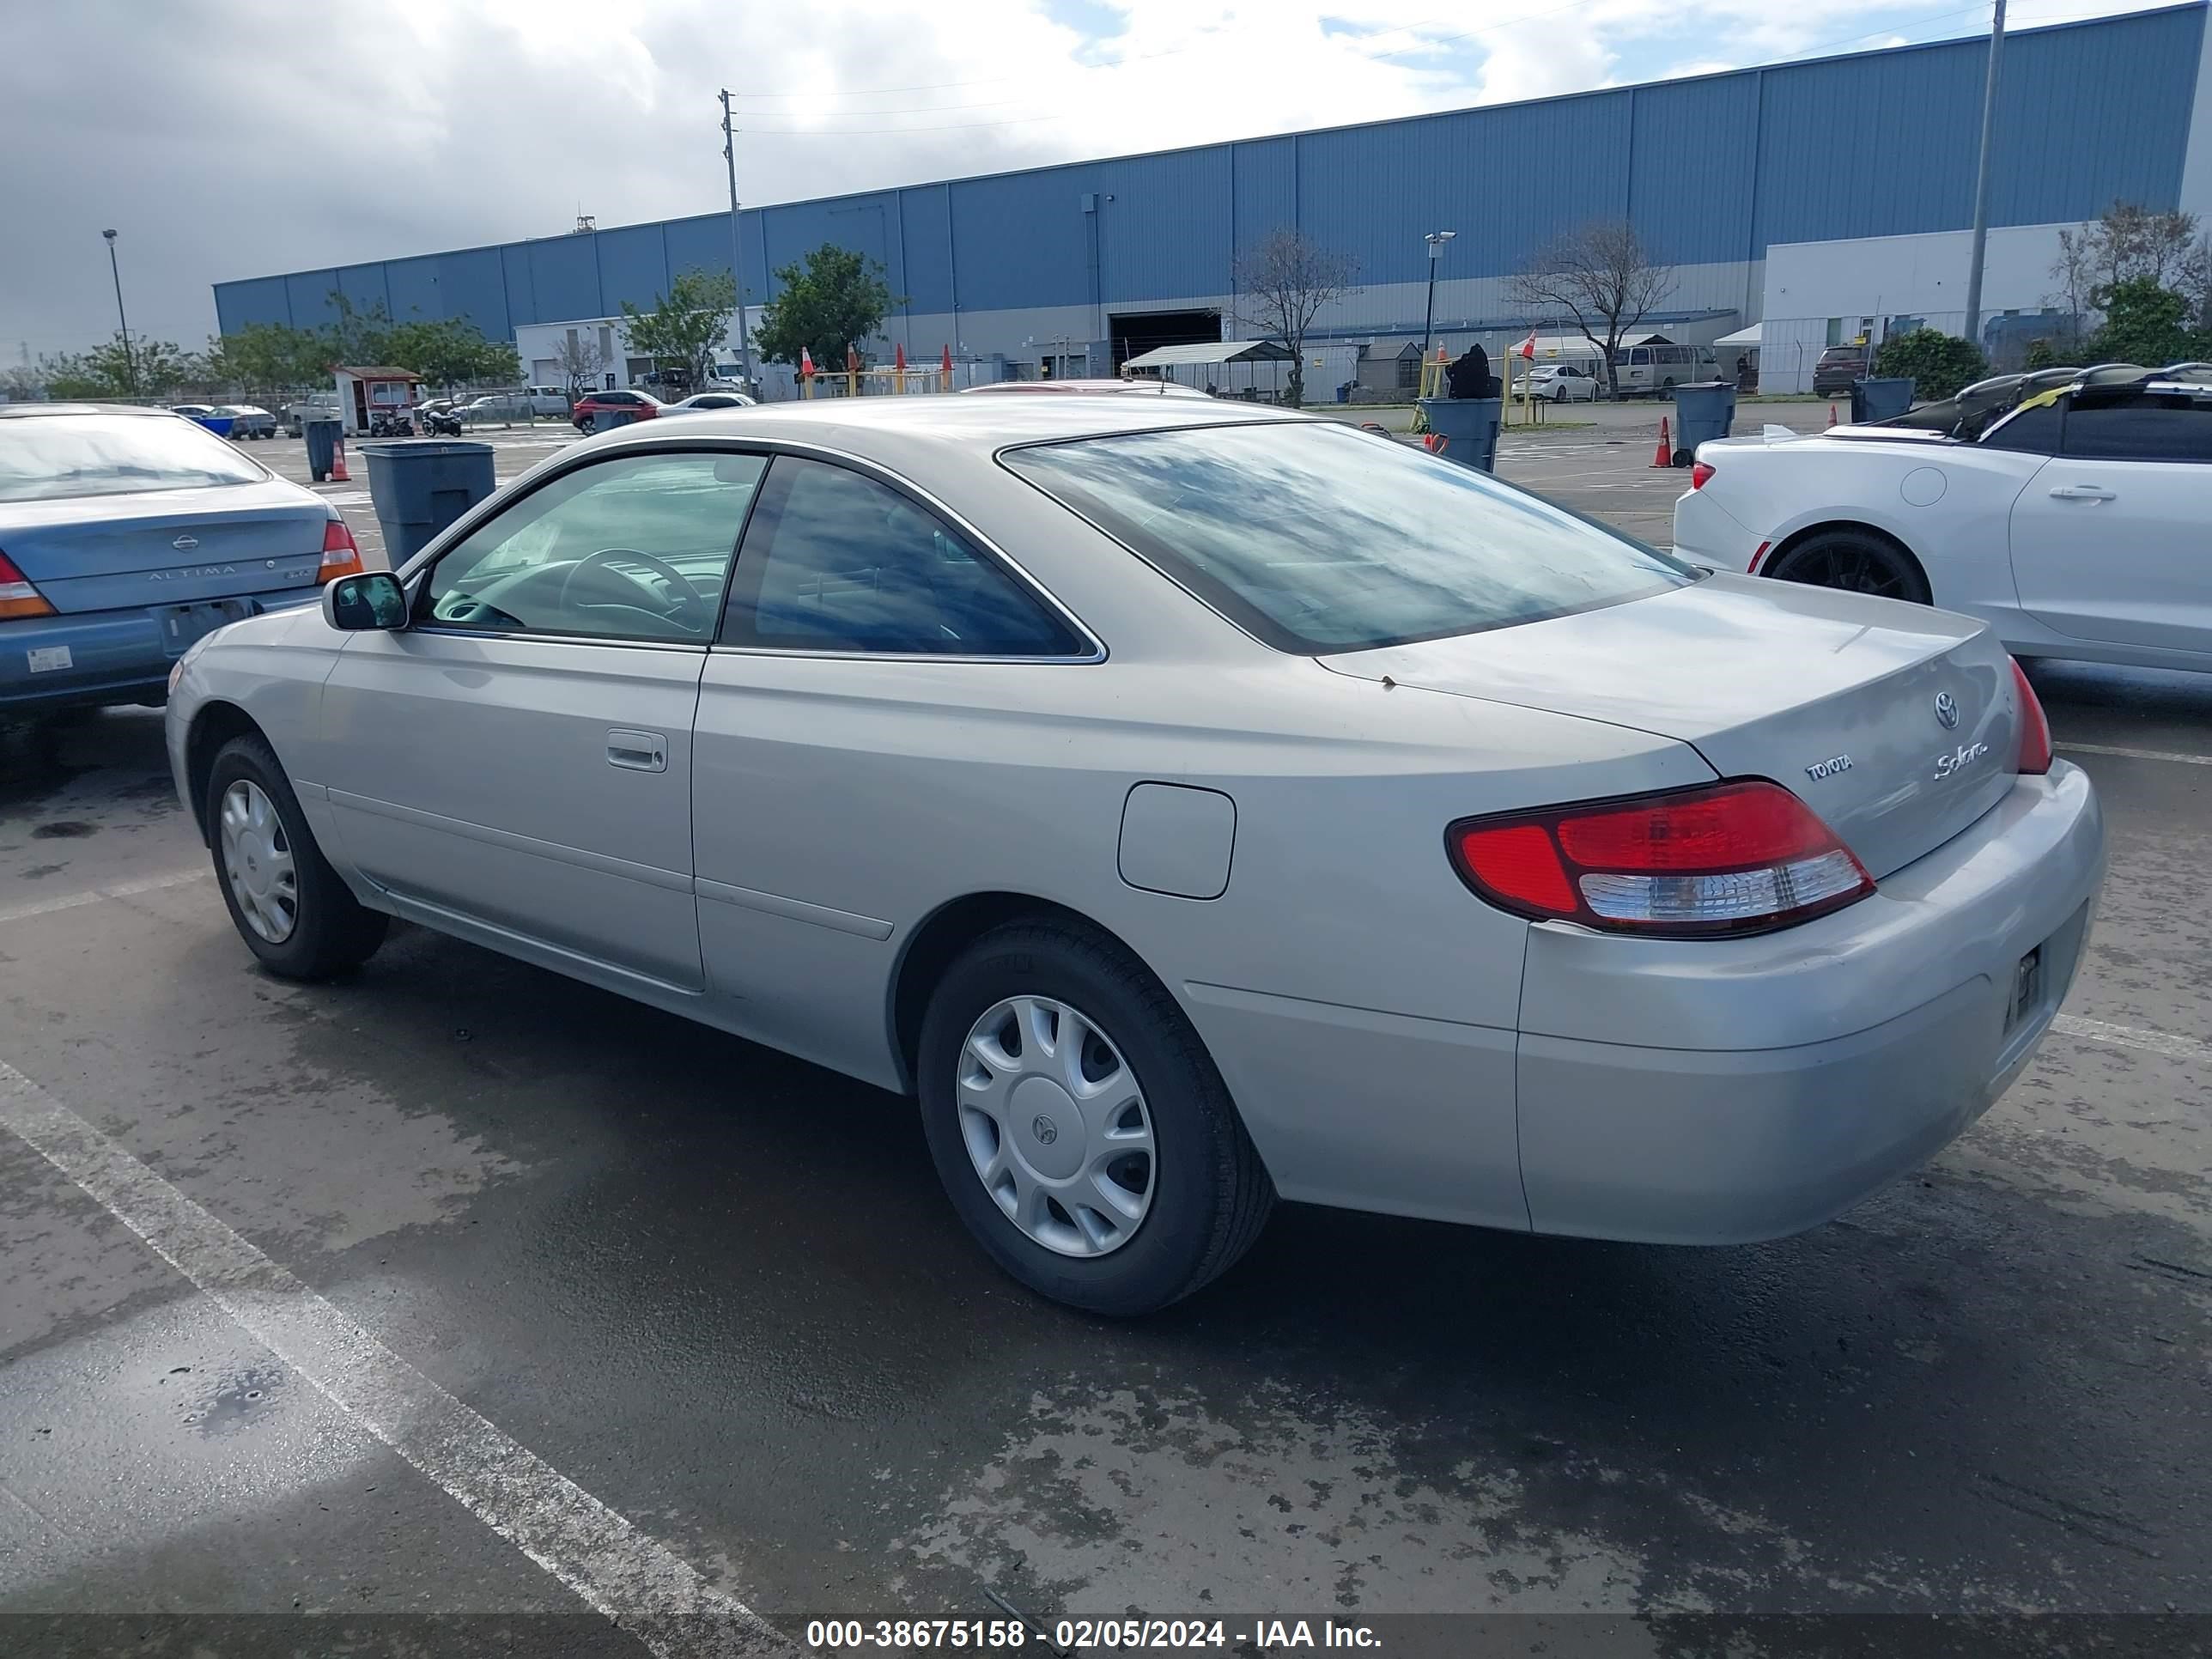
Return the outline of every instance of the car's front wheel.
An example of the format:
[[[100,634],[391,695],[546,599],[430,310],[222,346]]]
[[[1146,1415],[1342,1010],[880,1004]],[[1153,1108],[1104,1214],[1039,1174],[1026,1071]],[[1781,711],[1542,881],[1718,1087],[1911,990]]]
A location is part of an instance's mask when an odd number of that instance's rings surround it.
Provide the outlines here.
[[[361,905],[320,853],[290,785],[270,747],[257,735],[234,737],[218,751],[210,773],[205,809],[216,873],[235,926],[249,949],[273,972],[289,978],[318,979],[360,965],[382,943],[390,918]]]
[[[1818,532],[1788,550],[1765,573],[1775,579],[1900,599],[1923,605],[1932,602],[1927,578],[1912,558],[1887,537],[1869,530],[1841,527]]]
[[[920,1100],[933,1158],[956,1211],[994,1261],[1031,1290],[1081,1310],[1120,1317],[1150,1313],[1196,1291],[1231,1266],[1255,1239],[1274,1201],[1272,1183],[1199,1036],[1158,982],[1112,944],[1066,924],[1009,924],[977,941],[947,969],[927,1007],[918,1049]]]

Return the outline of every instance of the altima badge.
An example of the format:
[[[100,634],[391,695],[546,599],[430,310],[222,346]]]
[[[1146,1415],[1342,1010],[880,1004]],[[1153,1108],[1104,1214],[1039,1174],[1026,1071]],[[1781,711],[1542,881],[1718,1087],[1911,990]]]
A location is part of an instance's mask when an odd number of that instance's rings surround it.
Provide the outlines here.
[[[1804,768],[1808,778],[1817,781],[1851,769],[1852,761],[1849,754],[1839,754]]]
[[[1937,693],[1934,701],[1934,712],[1940,725],[1946,730],[1955,729],[1960,722],[1960,710],[1955,698],[1948,690]]]

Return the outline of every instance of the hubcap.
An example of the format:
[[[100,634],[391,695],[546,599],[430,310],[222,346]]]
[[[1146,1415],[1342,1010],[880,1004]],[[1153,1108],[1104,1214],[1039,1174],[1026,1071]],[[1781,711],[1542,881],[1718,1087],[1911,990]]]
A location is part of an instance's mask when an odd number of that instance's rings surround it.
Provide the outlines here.
[[[240,914],[257,935],[270,944],[283,944],[293,933],[298,921],[298,876],[285,828],[270,797],[255,782],[242,779],[232,783],[223,795],[220,811],[222,850],[225,873]]]
[[[1056,1253],[1078,1258],[1107,1255],[1128,1242],[1148,1213],[1156,1177],[1154,1134],[1142,1091],[1121,1054],[1092,1020],[1065,1003],[1037,995],[1001,1000],[974,1023],[959,1057],[957,1103],[962,1135],[977,1175],[1000,1210],[1028,1238]]]

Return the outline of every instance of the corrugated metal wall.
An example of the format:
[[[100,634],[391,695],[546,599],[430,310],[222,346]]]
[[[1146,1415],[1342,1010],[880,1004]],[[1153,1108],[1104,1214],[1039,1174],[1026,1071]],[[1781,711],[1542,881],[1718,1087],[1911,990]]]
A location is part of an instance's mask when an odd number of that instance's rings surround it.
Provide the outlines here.
[[[1759,259],[1768,245],[1963,228],[1970,210],[1985,47],[1970,40],[1345,128],[779,205],[744,214],[747,295],[756,303],[775,294],[773,271],[829,241],[881,261],[912,315],[1127,305],[1227,295],[1235,252],[1285,224],[1357,260],[1362,283],[1380,285],[1424,281],[1425,232],[1455,228],[1449,274],[1457,279],[1510,276],[1546,238],[1593,218],[1629,215],[1663,261],[1691,266]],[[2120,198],[2160,209],[2175,205],[2207,11],[2199,4],[2014,34],[2006,54],[1991,211],[1996,224],[2050,223],[2091,217]],[[357,305],[381,301],[394,317],[465,315],[496,338],[525,324],[614,315],[623,301],[648,307],[683,269],[729,269],[726,216],[711,214],[569,236],[216,285],[219,325],[325,322],[334,289]]]

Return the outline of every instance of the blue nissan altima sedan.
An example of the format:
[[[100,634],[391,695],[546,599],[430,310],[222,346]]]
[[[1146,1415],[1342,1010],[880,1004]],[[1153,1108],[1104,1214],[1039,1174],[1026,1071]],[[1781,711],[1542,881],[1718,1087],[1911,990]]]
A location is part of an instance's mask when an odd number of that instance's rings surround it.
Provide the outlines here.
[[[233,620],[318,600],[323,582],[362,568],[350,531],[321,497],[281,478],[193,422],[167,411],[93,404],[0,404],[0,711],[162,701],[173,665],[199,637]]]

